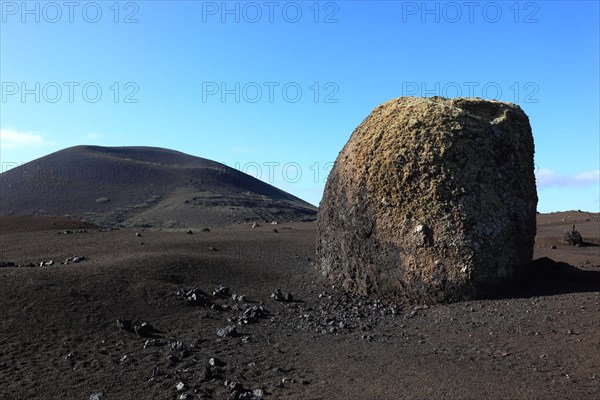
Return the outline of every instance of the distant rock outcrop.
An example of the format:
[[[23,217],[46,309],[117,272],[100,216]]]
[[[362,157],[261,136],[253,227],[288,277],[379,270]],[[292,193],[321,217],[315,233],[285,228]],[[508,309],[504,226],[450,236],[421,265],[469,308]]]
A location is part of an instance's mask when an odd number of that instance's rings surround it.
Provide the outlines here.
[[[537,198],[533,164],[534,144],[528,118],[518,105],[503,102],[461,98],[453,99],[404,97],[391,100],[377,107],[354,132],[338,157],[328,179],[318,215],[317,268],[330,279],[348,289],[362,293],[401,299],[410,303],[438,303],[493,295],[513,285],[531,264],[536,226]]]
[[[563,241],[569,244],[577,246],[581,246],[584,243],[581,234],[576,230],[575,229],[575,225],[573,224],[571,229],[569,230],[564,231],[563,237]]]

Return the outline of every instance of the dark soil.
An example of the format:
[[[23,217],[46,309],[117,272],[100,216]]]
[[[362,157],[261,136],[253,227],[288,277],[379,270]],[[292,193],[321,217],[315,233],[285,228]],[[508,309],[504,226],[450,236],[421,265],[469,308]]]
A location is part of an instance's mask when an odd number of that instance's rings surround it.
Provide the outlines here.
[[[344,293],[323,280],[312,265],[315,249],[315,223],[264,225],[254,228],[247,224],[202,231],[94,230],[58,236],[53,231],[1,233],[0,261],[24,264],[55,260],[54,266],[0,268],[0,400],[43,399],[89,399],[91,394],[103,392],[106,399],[178,399],[183,392],[198,398],[229,399],[232,391],[225,383],[238,382],[238,395],[261,388],[266,399],[600,399],[600,215],[573,212],[538,215],[538,234],[532,271],[520,287],[500,298],[428,307],[405,308],[400,304],[385,304]],[[142,337],[131,331],[117,328],[117,319],[131,320],[134,326],[146,321],[156,329]],[[563,232],[574,224],[587,245],[576,247],[561,242]],[[197,288],[200,301],[191,306],[180,294],[182,288]],[[262,307],[266,314],[237,324],[246,308]],[[231,294],[245,295],[242,301],[212,295],[219,284],[228,287]],[[275,301],[270,295],[278,288],[293,295],[291,302]],[[216,330],[235,324],[237,335],[220,338]],[[82,262],[57,265],[74,255],[87,257]],[[185,389],[178,393],[176,384],[185,382]],[[216,356],[218,366],[208,364]]]
[[[220,163],[167,149],[151,147],[121,147],[75,146],[48,155],[17,167],[0,174],[0,216],[36,215],[40,216],[55,215],[69,216],[99,225],[117,227],[196,228],[232,225],[237,222],[258,221],[298,222],[316,220],[316,207],[267,183]]]

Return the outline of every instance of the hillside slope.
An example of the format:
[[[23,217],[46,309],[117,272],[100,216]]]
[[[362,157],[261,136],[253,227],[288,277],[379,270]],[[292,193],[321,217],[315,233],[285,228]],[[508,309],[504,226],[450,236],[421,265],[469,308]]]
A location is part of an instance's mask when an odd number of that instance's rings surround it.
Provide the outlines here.
[[[317,208],[300,199],[246,174],[216,162],[171,150],[151,147],[118,147],[76,146],[53,153],[10,170],[0,175],[0,215],[66,215],[105,226],[129,226],[183,228],[219,226],[248,221],[297,221],[314,220]]]

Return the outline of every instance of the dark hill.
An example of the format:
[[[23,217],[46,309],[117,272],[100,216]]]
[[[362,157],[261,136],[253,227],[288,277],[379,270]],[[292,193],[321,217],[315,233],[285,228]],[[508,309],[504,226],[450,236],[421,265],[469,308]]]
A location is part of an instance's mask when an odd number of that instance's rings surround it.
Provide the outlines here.
[[[316,207],[242,172],[213,161],[166,149],[150,147],[118,147],[76,146],[53,153],[10,170],[0,175],[0,215],[66,215],[105,226],[119,225],[128,226],[188,228],[210,226],[219,226],[240,222],[261,220],[268,221],[299,221],[315,219]]]

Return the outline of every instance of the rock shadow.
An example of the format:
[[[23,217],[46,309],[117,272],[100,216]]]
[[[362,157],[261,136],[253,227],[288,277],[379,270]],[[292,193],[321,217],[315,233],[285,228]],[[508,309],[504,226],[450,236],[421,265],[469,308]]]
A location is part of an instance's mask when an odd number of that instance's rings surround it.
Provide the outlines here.
[[[497,297],[506,299],[511,298],[525,298],[541,296],[549,296],[561,294],[595,292],[600,292],[600,271],[591,271],[581,269],[567,263],[555,261],[547,257],[543,257],[532,261],[531,267],[518,286],[506,293]]]

